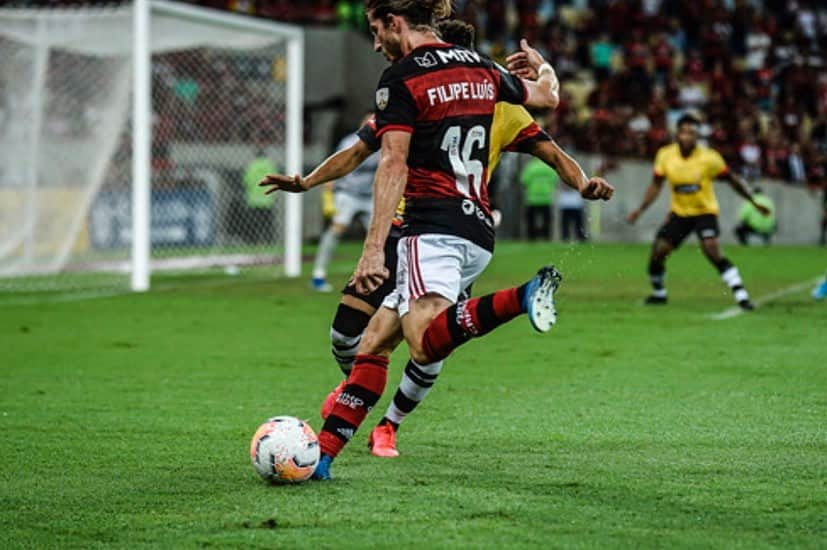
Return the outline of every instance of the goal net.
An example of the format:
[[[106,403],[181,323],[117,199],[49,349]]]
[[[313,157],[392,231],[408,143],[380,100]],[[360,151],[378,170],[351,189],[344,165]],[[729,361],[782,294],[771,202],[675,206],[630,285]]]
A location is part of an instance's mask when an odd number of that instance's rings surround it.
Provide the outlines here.
[[[154,0],[149,9],[146,56],[149,62],[146,109],[136,108],[135,47],[141,43],[134,29],[135,7],[56,9],[0,9],[0,183],[0,292],[126,289],[136,279],[135,268],[147,271],[225,269],[233,273],[248,266],[262,266],[267,275],[285,270],[285,257],[292,259],[287,274],[298,275],[299,197],[266,196],[254,184],[265,172],[301,172],[301,78],[302,34],[297,28],[190,6]],[[133,163],[141,144],[134,139],[140,125],[149,130],[148,157]],[[150,251],[141,263],[139,242],[142,235]],[[145,203],[134,191],[143,184]]]

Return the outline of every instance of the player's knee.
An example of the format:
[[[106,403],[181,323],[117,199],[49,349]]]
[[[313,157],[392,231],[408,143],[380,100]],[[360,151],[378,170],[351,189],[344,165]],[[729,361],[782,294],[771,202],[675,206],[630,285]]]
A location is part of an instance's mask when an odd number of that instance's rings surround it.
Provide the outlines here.
[[[392,353],[395,347],[379,334],[373,331],[367,330],[362,336],[361,341],[358,347],[358,353],[362,354],[379,355],[377,356],[389,357]]]
[[[434,358],[430,354],[425,351],[424,347],[421,341],[414,344],[410,340],[408,344],[410,356],[415,362],[421,365],[425,365],[434,362]]]
[[[670,244],[662,240],[658,240],[653,248],[650,258],[650,262],[653,262],[663,264],[671,252],[672,248]]]
[[[331,334],[332,336],[334,330],[339,333],[347,337],[352,337],[360,335],[364,332],[370,321],[371,317],[368,313],[361,311],[345,304],[340,303],[333,321]]]

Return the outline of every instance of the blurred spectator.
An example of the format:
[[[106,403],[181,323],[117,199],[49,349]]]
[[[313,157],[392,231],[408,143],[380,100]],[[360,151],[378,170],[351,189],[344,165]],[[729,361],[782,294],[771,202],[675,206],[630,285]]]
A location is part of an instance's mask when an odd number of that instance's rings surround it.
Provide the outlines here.
[[[748,245],[750,236],[754,235],[760,237],[763,241],[765,245],[769,244],[772,236],[776,229],[775,208],[774,202],[766,195],[762,191],[758,186],[753,189],[753,195],[755,202],[771,210],[771,214],[766,216],[761,213],[749,202],[744,201],[739,212],[739,222],[734,231],[739,242],[743,245]]]
[[[742,142],[739,148],[739,153],[741,164],[741,175],[750,182],[761,176],[761,148],[754,136],[750,132]]]
[[[824,133],[821,121],[827,109],[827,4],[810,0],[709,0],[688,2],[676,0],[459,0],[454,3],[457,16],[477,26],[479,48],[499,60],[516,48],[519,37],[526,37],[542,51],[556,67],[569,101],[565,112],[554,117],[555,135],[564,136],[578,148],[615,156],[647,156],[665,140],[669,122],[688,109],[704,114],[710,136],[727,160],[753,173],[805,182],[827,171],[827,150],[814,142]],[[281,21],[364,29],[364,0],[189,0],[205,5],[230,9]],[[221,98],[247,80],[222,70],[213,78],[181,83],[176,95],[195,104],[193,121],[176,121],[180,126],[208,125],[215,141],[230,141],[247,132],[250,117],[240,116],[249,105],[222,105]],[[67,113],[55,113],[55,125],[70,133],[74,123]],[[208,93],[207,82],[220,82],[222,93]],[[188,130],[175,130],[176,136],[187,135]]]
[[[561,216],[562,240],[569,241],[575,239],[581,243],[587,240],[585,228],[584,203],[583,199],[578,191],[567,186],[561,186],[557,198]]]
[[[528,239],[532,241],[538,239],[550,240],[552,236],[552,223],[553,219],[552,206],[552,197],[558,182],[558,174],[540,159],[534,158],[522,170],[520,180],[524,188],[524,208]]]
[[[609,40],[608,34],[602,33],[598,39],[592,43],[590,54],[591,56],[591,61],[597,81],[601,81],[605,80],[610,76],[612,60],[614,53],[615,47]]]
[[[789,154],[787,158],[788,168],[788,180],[795,184],[805,184],[807,180],[807,174],[801,152],[801,147],[799,143],[795,142],[791,144]]]
[[[273,224],[275,195],[266,195],[258,185],[265,175],[276,173],[277,169],[264,150],[260,148],[256,151],[255,158],[249,162],[245,170],[243,179],[246,214],[238,219],[245,223],[242,230],[248,242],[252,243],[265,242],[271,242],[274,228]]]

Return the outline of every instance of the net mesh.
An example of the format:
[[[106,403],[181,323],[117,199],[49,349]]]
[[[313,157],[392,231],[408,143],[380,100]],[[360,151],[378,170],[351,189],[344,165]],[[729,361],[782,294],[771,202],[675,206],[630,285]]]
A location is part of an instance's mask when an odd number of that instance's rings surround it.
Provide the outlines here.
[[[131,48],[132,18],[130,6],[116,8],[61,10],[0,10],[0,167],[0,292],[127,288],[130,267],[132,170],[131,163]],[[285,168],[286,41],[277,34],[223,25],[221,21],[198,21],[166,13],[152,13],[151,255],[153,271],[278,264],[282,254],[282,202],[263,195],[253,184],[265,173]]]

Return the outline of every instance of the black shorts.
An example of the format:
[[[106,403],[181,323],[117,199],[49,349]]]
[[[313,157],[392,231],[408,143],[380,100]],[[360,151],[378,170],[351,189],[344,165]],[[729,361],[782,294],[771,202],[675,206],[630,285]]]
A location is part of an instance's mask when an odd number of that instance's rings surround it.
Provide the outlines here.
[[[350,280],[341,293],[353,296],[369,304],[375,309],[379,309],[384,299],[396,286],[397,260],[397,245],[401,235],[400,230],[394,227],[391,230],[385,242],[384,252],[385,254],[385,267],[389,270],[389,275],[382,285],[371,293],[366,295],[359,293],[354,286],[350,285]]]
[[[675,248],[679,247],[689,234],[694,231],[700,240],[711,238],[716,238],[720,235],[720,231],[718,221],[718,216],[713,214],[709,214],[697,216],[682,217],[671,212],[667,220],[657,233],[657,237],[665,240],[672,244]]]

